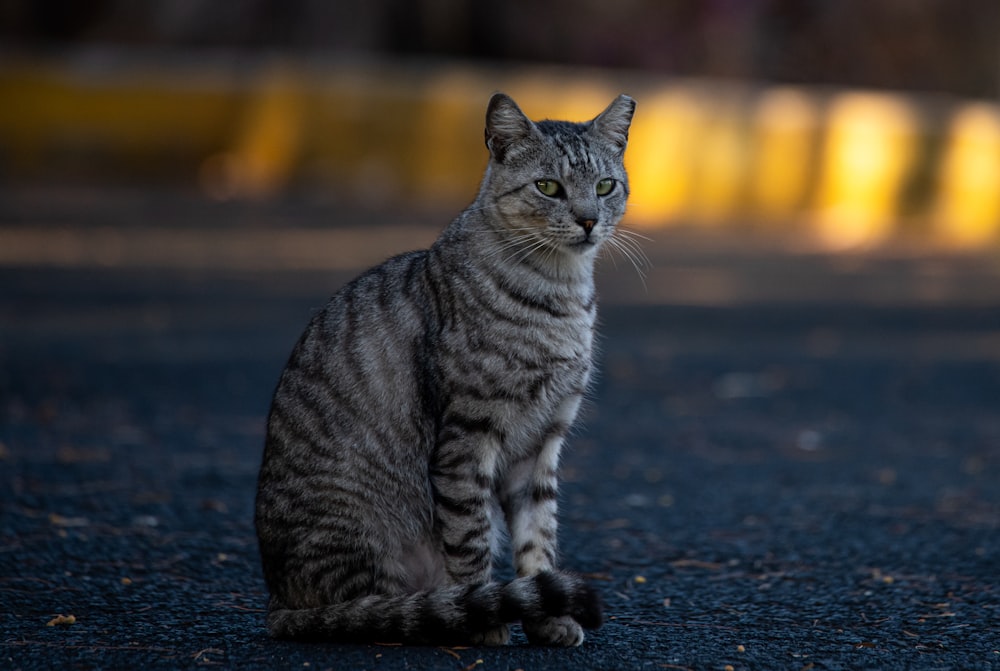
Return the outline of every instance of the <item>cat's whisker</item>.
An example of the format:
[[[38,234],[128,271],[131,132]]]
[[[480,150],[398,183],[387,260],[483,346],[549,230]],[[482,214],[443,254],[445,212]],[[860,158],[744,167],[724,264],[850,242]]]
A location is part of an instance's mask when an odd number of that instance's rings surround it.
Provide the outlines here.
[[[526,241],[532,240],[536,237],[525,231],[523,232],[519,232],[502,241],[499,246],[500,249],[505,249],[517,245]]]
[[[542,249],[548,248],[549,255],[553,252],[554,248],[549,241],[543,238],[538,238],[534,243],[526,248],[523,253],[514,260],[515,265],[521,263],[532,254]]]
[[[552,263],[556,256],[558,249],[556,245],[549,245],[547,251],[543,260],[546,263]]]
[[[498,257],[502,257],[502,262],[507,263],[524,251],[537,244],[539,239],[527,232],[530,229],[524,229],[524,232],[519,232],[503,240],[493,248],[487,256],[488,260]]]
[[[650,237],[632,229],[619,225],[616,229],[615,233],[631,239],[640,239],[647,242],[655,242],[654,238]]]
[[[613,267],[617,272],[618,268],[617,263],[615,256],[616,255],[612,253],[601,255],[609,259]],[[611,237],[606,241],[608,249],[614,249],[614,244]]]
[[[646,275],[644,271],[652,265],[644,250],[633,241],[621,238],[612,238],[612,248],[618,251],[631,261],[636,270],[641,276]]]
[[[636,241],[624,235],[619,235],[620,231],[616,231],[612,236],[607,239],[608,247],[612,252],[616,252],[629,262],[635,270],[645,290],[649,291],[645,281],[646,275],[646,269],[651,266],[648,257]],[[616,268],[618,268],[614,261],[614,253],[610,257]]]
[[[641,258],[646,266],[650,265],[648,257],[639,242],[641,240],[653,243],[653,239],[649,237],[626,228],[619,227],[614,232],[611,237],[616,240],[616,243],[626,246],[638,254]]]
[[[644,271],[641,270],[637,264],[637,262],[628,257],[625,258],[628,258],[633,267],[636,271],[637,276],[639,279],[644,291],[648,292],[648,286],[646,283],[646,279]]]
[[[496,247],[488,257],[492,259],[497,256],[504,254],[503,263],[509,262],[524,251],[530,252],[532,248],[546,242],[528,234],[521,234],[505,241]],[[518,262],[524,258],[518,258]]]
[[[620,252],[628,256],[636,264],[644,269],[648,269],[652,265],[645,251],[636,243],[627,239],[616,238],[613,244]]]

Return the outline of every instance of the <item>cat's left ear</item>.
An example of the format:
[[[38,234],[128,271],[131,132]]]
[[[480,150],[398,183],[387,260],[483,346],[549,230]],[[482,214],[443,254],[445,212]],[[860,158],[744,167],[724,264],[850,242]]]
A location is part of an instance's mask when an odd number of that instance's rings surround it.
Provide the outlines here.
[[[629,129],[636,105],[634,100],[629,96],[622,94],[617,97],[602,113],[593,119],[592,126],[594,131],[617,146],[620,151],[624,153],[627,143]]]

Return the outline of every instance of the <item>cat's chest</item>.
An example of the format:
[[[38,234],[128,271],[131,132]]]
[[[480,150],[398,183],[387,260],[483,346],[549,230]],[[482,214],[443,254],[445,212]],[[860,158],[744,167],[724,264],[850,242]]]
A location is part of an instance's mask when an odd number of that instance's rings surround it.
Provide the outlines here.
[[[589,380],[593,345],[593,318],[582,311],[571,318],[541,322],[514,322],[498,320],[488,323],[475,324],[455,331],[447,348],[451,355],[444,364],[448,387],[481,405],[481,409],[495,415],[549,415],[567,396],[582,393]]]

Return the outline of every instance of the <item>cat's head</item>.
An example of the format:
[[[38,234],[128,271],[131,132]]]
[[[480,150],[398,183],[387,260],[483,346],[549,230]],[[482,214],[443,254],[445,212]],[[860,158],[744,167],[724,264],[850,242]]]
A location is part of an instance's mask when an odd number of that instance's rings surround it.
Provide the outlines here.
[[[588,122],[545,121],[531,122],[508,95],[497,93],[492,98],[487,109],[485,135],[491,158],[484,187],[495,204],[502,222],[510,231],[538,244],[540,249],[590,255],[611,235],[624,213],[629,187],[623,160],[635,104],[630,97],[621,94],[600,114]]]

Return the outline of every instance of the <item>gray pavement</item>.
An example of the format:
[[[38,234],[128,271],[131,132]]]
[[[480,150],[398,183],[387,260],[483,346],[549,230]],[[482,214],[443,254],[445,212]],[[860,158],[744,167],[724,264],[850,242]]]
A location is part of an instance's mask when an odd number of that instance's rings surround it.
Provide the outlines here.
[[[370,255],[397,251],[427,237],[433,217],[406,223],[397,214],[345,213],[336,204],[219,205],[171,192],[18,192],[0,195],[0,237],[37,250],[28,261],[0,258],[0,667],[16,669],[178,667],[325,669],[1000,669],[1000,266],[996,258],[895,250],[850,257],[829,256],[753,237],[657,231],[646,247],[653,264],[643,285],[628,266],[602,265],[601,373],[564,461],[561,540],[564,566],[589,574],[606,602],[607,623],[578,650],[532,648],[520,636],[506,649],[293,644],[270,641],[263,628],[264,590],[252,527],[252,496],[268,399],[288,351],[310,313]],[[269,255],[268,232],[322,231],[359,230],[371,245],[333,264]],[[65,238],[67,229],[82,249],[88,239],[119,240],[118,254],[54,256],[43,248]],[[265,241],[255,250],[214,254],[221,231]],[[188,235],[189,256],[178,256],[154,232],[175,227]],[[158,242],[164,251],[130,263],[143,240]]]

